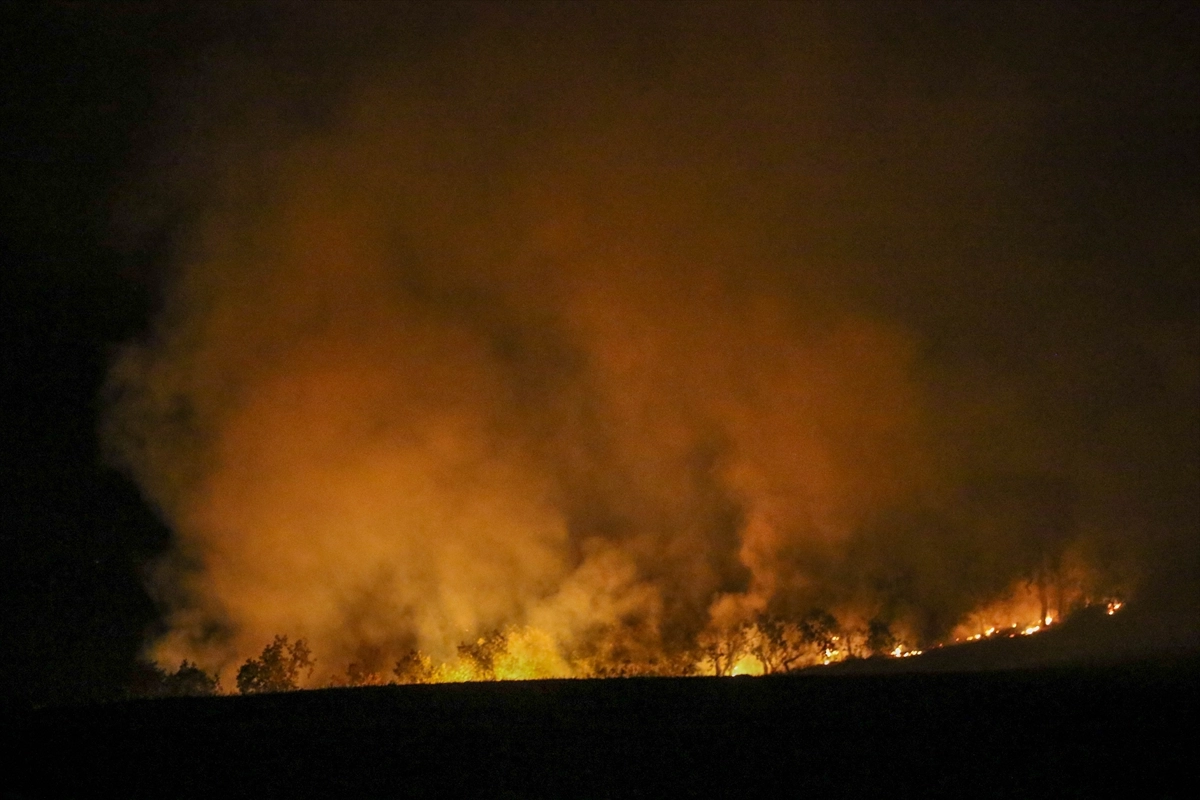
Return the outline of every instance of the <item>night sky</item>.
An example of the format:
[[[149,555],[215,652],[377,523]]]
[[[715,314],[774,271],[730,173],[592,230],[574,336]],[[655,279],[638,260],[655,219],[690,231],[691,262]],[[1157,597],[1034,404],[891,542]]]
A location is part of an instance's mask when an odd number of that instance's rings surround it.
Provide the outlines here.
[[[1046,553],[1083,553],[1110,584],[1133,587],[1146,646],[1195,645],[1200,635],[1200,147],[1200,13],[1194,3],[1062,4],[533,5],[41,4],[3,10],[3,324],[2,693],[38,701],[117,697],[145,647],[171,630],[159,654],[231,659],[283,626],[309,634],[361,624],[353,639],[323,642],[338,657],[413,641],[433,650],[448,629],[571,616],[564,597],[594,576],[626,576],[610,598],[614,615],[654,608],[667,635],[687,635],[733,606],[880,603],[923,635],[945,634],[982,583],[1000,590]],[[441,519],[451,544],[488,552],[470,579],[428,579],[403,565],[447,562],[424,544]],[[296,570],[286,589],[249,569],[263,559]],[[359,527],[327,535],[304,525],[351,514]],[[318,614],[324,570],[345,608]],[[374,526],[400,516],[422,533],[376,533]],[[327,546],[365,555],[329,567]],[[472,528],[476,517],[497,521],[486,542]],[[447,595],[429,612],[420,596]]]

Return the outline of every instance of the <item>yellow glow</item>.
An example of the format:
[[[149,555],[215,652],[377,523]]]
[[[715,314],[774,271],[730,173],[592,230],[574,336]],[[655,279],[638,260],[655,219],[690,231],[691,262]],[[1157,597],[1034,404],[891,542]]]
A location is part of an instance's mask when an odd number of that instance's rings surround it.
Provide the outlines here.
[[[526,680],[571,677],[572,671],[570,666],[560,655],[553,638],[545,631],[529,628],[525,628],[510,633],[506,639],[505,652],[497,656],[494,666],[496,680]]]
[[[511,627],[477,638],[473,644],[460,645],[458,655],[440,663],[422,653],[412,654],[419,659],[420,669],[407,669],[407,660],[397,664],[396,675],[400,682],[444,683],[606,677],[643,674],[761,676],[768,672],[767,663],[750,651],[761,644],[761,630],[753,626],[735,629],[740,639],[724,640],[717,662],[712,653],[689,665],[670,668],[651,660],[640,662],[626,658],[618,662],[599,654],[583,658],[572,658],[563,654],[569,652],[555,631],[531,626]],[[855,653],[866,635],[851,624],[838,636],[830,636],[825,649],[818,649],[809,642],[800,641],[792,647],[810,648],[781,667],[775,662],[777,668],[792,670],[843,661]],[[998,636],[1034,635],[1061,621],[1062,615],[1046,613],[1044,618],[1011,622],[996,620],[972,633],[954,637],[954,642],[970,642]],[[924,652],[898,641],[888,654],[891,658],[907,658],[920,655]],[[351,685],[392,683],[386,672],[379,671]],[[1123,601],[1112,599],[1103,601],[1106,614],[1114,614],[1124,606]],[[333,685],[344,685],[335,676]]]
[[[731,672],[733,676],[745,675],[758,676],[763,675],[765,671],[764,665],[758,658],[752,655],[743,655],[735,664]]]

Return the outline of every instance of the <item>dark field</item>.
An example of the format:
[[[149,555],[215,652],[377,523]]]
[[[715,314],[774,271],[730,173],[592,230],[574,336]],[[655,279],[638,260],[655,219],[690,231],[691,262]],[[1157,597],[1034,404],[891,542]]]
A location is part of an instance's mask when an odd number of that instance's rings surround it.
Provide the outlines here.
[[[10,712],[6,727],[17,736],[9,746],[3,798],[42,797],[666,797],[771,797],[829,793],[835,796],[1126,796],[1167,797],[1191,794],[1177,780],[1196,775],[1197,681],[1200,659],[1193,655],[1103,666],[959,673],[835,674],[827,671],[789,677],[559,681],[340,689],[264,696],[152,700]]]

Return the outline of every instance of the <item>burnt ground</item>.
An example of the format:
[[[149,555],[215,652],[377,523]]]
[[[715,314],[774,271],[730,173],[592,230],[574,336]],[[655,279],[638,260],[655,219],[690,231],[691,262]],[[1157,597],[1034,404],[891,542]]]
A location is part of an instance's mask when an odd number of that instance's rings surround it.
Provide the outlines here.
[[[762,678],[623,679],[335,689],[264,696],[141,700],[90,706],[8,710],[5,725],[11,734],[1,798],[84,797],[495,797],[499,798],[734,797],[802,796],[818,792],[844,796],[1185,796],[1177,781],[1199,773],[1195,744],[1200,657],[1194,653],[1112,664],[962,672],[816,673]]]

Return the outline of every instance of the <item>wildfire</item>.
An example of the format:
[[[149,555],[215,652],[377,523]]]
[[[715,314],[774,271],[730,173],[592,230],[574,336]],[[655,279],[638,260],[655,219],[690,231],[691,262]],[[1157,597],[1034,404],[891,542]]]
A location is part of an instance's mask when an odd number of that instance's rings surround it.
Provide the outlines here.
[[[812,612],[796,623],[762,615],[743,623],[705,632],[696,641],[694,649],[671,657],[641,659],[612,653],[570,654],[550,631],[530,626],[504,628],[458,645],[455,657],[439,662],[415,649],[398,659],[390,672],[367,669],[356,663],[350,664],[345,674],[329,678],[324,685],[341,686],[379,685],[388,683],[421,684],[660,675],[758,676],[792,671],[866,657],[911,658],[925,652],[891,635],[890,627],[876,619],[865,625],[843,624],[826,612]],[[1032,611],[1026,604],[1025,612],[1038,614],[1033,620],[994,621],[968,635],[954,636],[956,643],[1034,635],[1060,623],[1066,612]],[[1001,610],[1020,611],[1027,598],[1009,598],[970,615],[956,631],[983,618],[995,617]],[[1074,608],[1101,605],[1110,616],[1125,606],[1122,600],[1110,598],[1097,602],[1083,600]]]
[[[765,668],[761,661],[753,655],[743,655],[735,664],[730,674],[733,676],[747,675],[752,676],[762,676],[765,672]]]
[[[462,682],[567,678],[612,678],[616,676],[657,675],[756,676],[821,666],[866,656],[905,658],[922,655],[924,651],[891,637],[887,627],[874,620],[867,627],[839,627],[832,615],[815,611],[799,622],[787,622],[765,616],[725,630],[705,632],[696,644],[699,657],[679,657],[641,662],[629,657],[568,657],[554,634],[536,627],[509,627],[458,645],[456,656],[439,663],[416,649],[397,659],[390,675],[351,662],[344,675],[335,675],[324,682],[329,686],[377,686],[385,684],[458,684]],[[969,636],[953,638],[958,643],[1001,637],[1032,636],[1061,621],[1063,614],[1055,612],[1033,621],[989,625]],[[1085,601],[1080,607],[1103,605],[1105,614],[1115,614],[1125,606],[1122,600],[1108,599],[1098,602]],[[304,640],[298,640],[293,649],[308,651]],[[261,671],[271,651],[270,645],[258,666]],[[277,637],[277,644],[287,645],[287,637]],[[205,675],[192,665],[191,672]]]
[[[895,647],[889,654],[892,658],[904,658],[921,655],[924,651],[919,649],[906,649],[904,645],[900,644]]]
[[[1046,613],[1041,618],[1026,622],[1013,622],[1007,625],[994,624],[981,631],[966,636],[955,636],[954,641],[958,643],[983,640],[999,636],[1010,638],[1020,635],[1025,636],[1032,635],[1043,631],[1060,621],[1061,616],[1054,613]],[[1113,599],[1104,601],[1105,613],[1110,616],[1114,614],[1123,607],[1124,602]],[[1090,607],[1098,604],[1086,599],[1078,607]],[[955,630],[961,631],[963,626]]]
[[[699,643],[703,656],[690,661],[643,663],[627,660],[615,664],[584,658],[573,659],[563,655],[560,645],[549,632],[531,627],[511,628],[478,638],[473,642],[459,646],[457,657],[436,666],[428,656],[414,651],[396,663],[394,683],[447,683],[564,678],[589,678],[646,675],[675,675],[756,676],[842,662],[852,658],[870,655],[900,659],[920,656],[924,651],[897,640],[889,641],[887,649],[878,650],[878,642],[871,643],[869,632],[852,629],[837,635],[809,620],[806,626],[762,620],[717,634],[707,634]],[[1034,635],[1059,622],[1059,614],[1048,614],[1039,620],[1027,623],[992,624],[970,636],[954,638],[954,642],[967,642],[995,638]],[[1106,613],[1112,615],[1124,605],[1121,600],[1106,600]],[[368,680],[342,680],[339,686],[383,682],[375,676]]]
[[[887,651],[870,650],[863,630],[828,636],[822,644],[805,646],[804,633],[791,640],[792,659],[781,662],[769,652],[773,635],[776,645],[785,640],[787,631],[770,630],[770,622],[760,622],[742,626],[740,630],[727,632],[724,639],[709,637],[705,656],[680,669],[652,669],[647,665],[625,664],[623,670],[604,670],[584,662],[572,662],[561,655],[552,637],[546,632],[528,628],[512,630],[502,637],[493,639],[483,638],[470,647],[460,647],[459,658],[432,671],[426,682],[437,683],[488,680],[526,680],[544,678],[580,678],[644,674],[754,676],[842,662],[851,658],[873,655],[899,659],[922,655],[926,651],[897,640]],[[992,624],[970,636],[954,638],[954,642],[977,641],[999,637],[1029,636],[1039,633],[1060,622],[1063,615],[1055,611],[1029,623],[1015,622]],[[482,665],[474,653],[489,643],[500,648],[493,657],[490,668]],[[1113,615],[1125,605],[1120,599],[1103,600],[1106,615]],[[819,638],[819,633],[807,632],[808,638]],[[1080,607],[1097,605],[1087,600]]]

